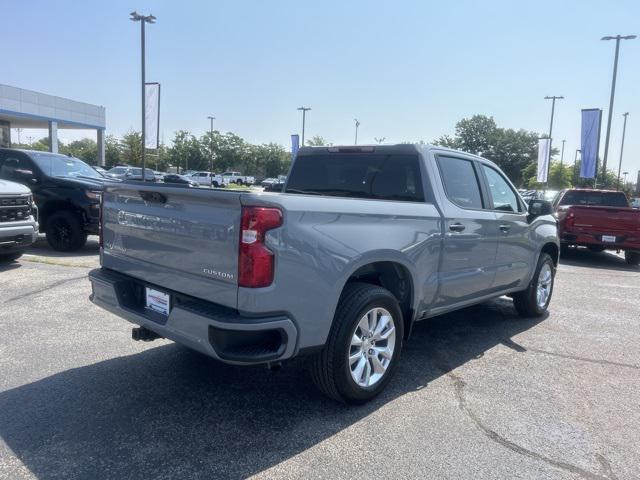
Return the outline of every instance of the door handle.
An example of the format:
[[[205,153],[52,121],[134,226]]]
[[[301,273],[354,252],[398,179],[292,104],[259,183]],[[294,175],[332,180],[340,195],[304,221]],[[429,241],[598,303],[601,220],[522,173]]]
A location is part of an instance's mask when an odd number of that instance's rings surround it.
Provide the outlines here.
[[[449,230],[455,232],[461,232],[465,230],[465,226],[463,224],[459,223],[449,224]]]
[[[501,224],[499,227],[502,232],[504,233],[508,233],[511,227],[510,225],[506,224]]]

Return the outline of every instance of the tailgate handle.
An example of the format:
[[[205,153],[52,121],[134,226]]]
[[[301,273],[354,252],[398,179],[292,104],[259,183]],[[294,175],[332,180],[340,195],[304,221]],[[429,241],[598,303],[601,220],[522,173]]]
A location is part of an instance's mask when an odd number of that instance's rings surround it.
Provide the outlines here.
[[[139,195],[144,201],[154,203],[160,203],[164,204],[167,200],[166,196],[158,192],[148,191],[139,191]]]

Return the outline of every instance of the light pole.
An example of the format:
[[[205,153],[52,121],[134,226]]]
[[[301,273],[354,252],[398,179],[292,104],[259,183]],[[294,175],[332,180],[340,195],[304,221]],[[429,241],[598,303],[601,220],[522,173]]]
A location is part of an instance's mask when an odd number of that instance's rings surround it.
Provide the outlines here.
[[[382,144],[382,142],[384,142],[386,138],[387,137],[374,137],[374,139],[378,144]]]
[[[624,171],[626,172],[623,172],[624,177],[623,186],[623,188],[625,184],[626,185],[628,172]]]
[[[130,20],[141,23],[141,103],[142,107],[141,116],[141,123],[142,129],[141,134],[142,152],[141,150],[142,170],[142,180],[146,182],[145,169],[145,109],[146,111],[145,92],[145,24],[147,23],[151,24],[155,23],[156,17],[152,15],[145,16],[141,15],[135,11],[130,13]]]
[[[562,141],[561,157],[560,162],[561,169],[562,171],[563,161],[564,152],[565,144],[566,140],[564,138]]]
[[[635,39],[637,35],[629,35],[625,36],[618,35],[614,36],[606,36],[601,38],[602,41],[616,40],[612,81],[610,97],[610,101],[608,115],[608,121],[605,142],[602,170],[605,179],[606,179],[608,151],[610,136],[610,131],[612,119],[612,115],[614,100],[616,83],[617,73],[617,69],[619,54],[620,40],[628,40]]]
[[[359,123],[358,119],[354,119],[355,125],[355,141],[354,145],[357,145],[358,141],[358,128],[360,125],[360,121]]]
[[[619,190],[620,184],[620,174],[623,155],[624,144],[625,138],[627,119],[629,112],[625,112],[623,115],[624,119],[622,137],[620,154],[619,165],[617,180],[617,188],[615,189]]]
[[[549,157],[547,163],[547,181],[545,185],[545,191],[548,184],[548,179],[551,161],[552,141],[552,131],[554,118],[555,106],[555,101],[561,99],[565,98],[562,96],[546,96],[543,98],[547,100],[552,99],[552,106],[550,123],[549,134]]]
[[[573,175],[573,185],[574,187],[577,182],[578,177],[577,172],[577,164],[578,154],[582,152],[581,151],[580,149],[576,149],[575,154],[574,160]]]
[[[213,116],[209,116],[207,117],[210,121],[210,172],[208,173],[212,174],[213,172],[213,159],[214,155],[213,150],[213,146],[214,124],[214,120],[217,119]],[[213,180],[211,177],[211,188],[213,188]]]
[[[305,129],[306,113],[307,111],[311,110],[311,108],[302,106],[297,108],[297,110],[302,111],[302,127],[301,142],[301,146],[305,147],[304,146]]]

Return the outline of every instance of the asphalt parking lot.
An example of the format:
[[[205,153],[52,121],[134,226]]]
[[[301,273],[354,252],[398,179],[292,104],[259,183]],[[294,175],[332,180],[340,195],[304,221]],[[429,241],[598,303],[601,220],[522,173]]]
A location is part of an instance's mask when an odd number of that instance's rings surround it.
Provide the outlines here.
[[[277,478],[550,478],[621,479],[640,478],[640,272],[612,253],[571,252],[562,260],[548,317],[541,319],[519,319],[507,298],[418,324],[406,345],[398,374],[381,397],[362,407],[346,407],[326,399],[313,388],[305,359],[294,360],[275,373],[263,367],[240,368],[223,365],[165,340],[145,344],[129,340],[131,325],[90,304],[87,271],[98,264],[96,240],[92,238],[83,251],[73,255],[55,254],[41,241],[17,262],[0,268],[0,479],[149,478],[168,479]]]

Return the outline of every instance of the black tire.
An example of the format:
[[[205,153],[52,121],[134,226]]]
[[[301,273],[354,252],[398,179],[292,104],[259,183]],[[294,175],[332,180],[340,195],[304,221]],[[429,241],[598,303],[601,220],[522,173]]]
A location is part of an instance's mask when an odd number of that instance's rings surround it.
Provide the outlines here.
[[[603,252],[606,248],[605,246],[601,245],[588,245],[587,247],[591,252],[598,253]]]
[[[634,266],[636,266],[640,265],[640,252],[630,251],[625,251],[625,260],[627,264]]]
[[[315,384],[324,394],[338,401],[353,404],[362,404],[377,396],[386,386],[391,379],[397,367],[402,347],[403,337],[403,317],[396,298],[387,290],[379,286],[363,283],[353,283],[347,285],[341,297],[327,342],[322,350],[312,360],[312,376]],[[383,308],[389,312],[395,329],[395,337],[393,353],[385,371],[376,383],[367,387],[358,385],[352,377],[348,357],[351,352],[351,339],[358,330],[358,324],[365,314],[374,308]],[[374,365],[367,360],[369,370]]]
[[[24,252],[12,252],[10,253],[0,253],[0,263],[8,263],[16,260],[22,256]]]
[[[51,215],[47,221],[46,232],[46,238],[49,245],[55,250],[65,252],[69,252],[77,250],[83,247],[87,240],[87,234],[83,229],[81,222],[77,215],[69,211],[60,211]]]
[[[243,180],[241,179],[237,179],[236,182],[237,185],[243,185]]]
[[[545,253],[541,253],[532,279],[526,290],[513,294],[514,305],[519,314],[524,317],[540,317],[546,312],[553,293],[553,289],[556,269],[551,256]],[[540,272],[546,264],[550,267],[551,275],[550,290],[548,296],[544,305],[538,305],[537,298],[537,291]]]
[[[219,183],[216,181],[213,182],[213,187],[216,188],[220,187],[219,186]]]

